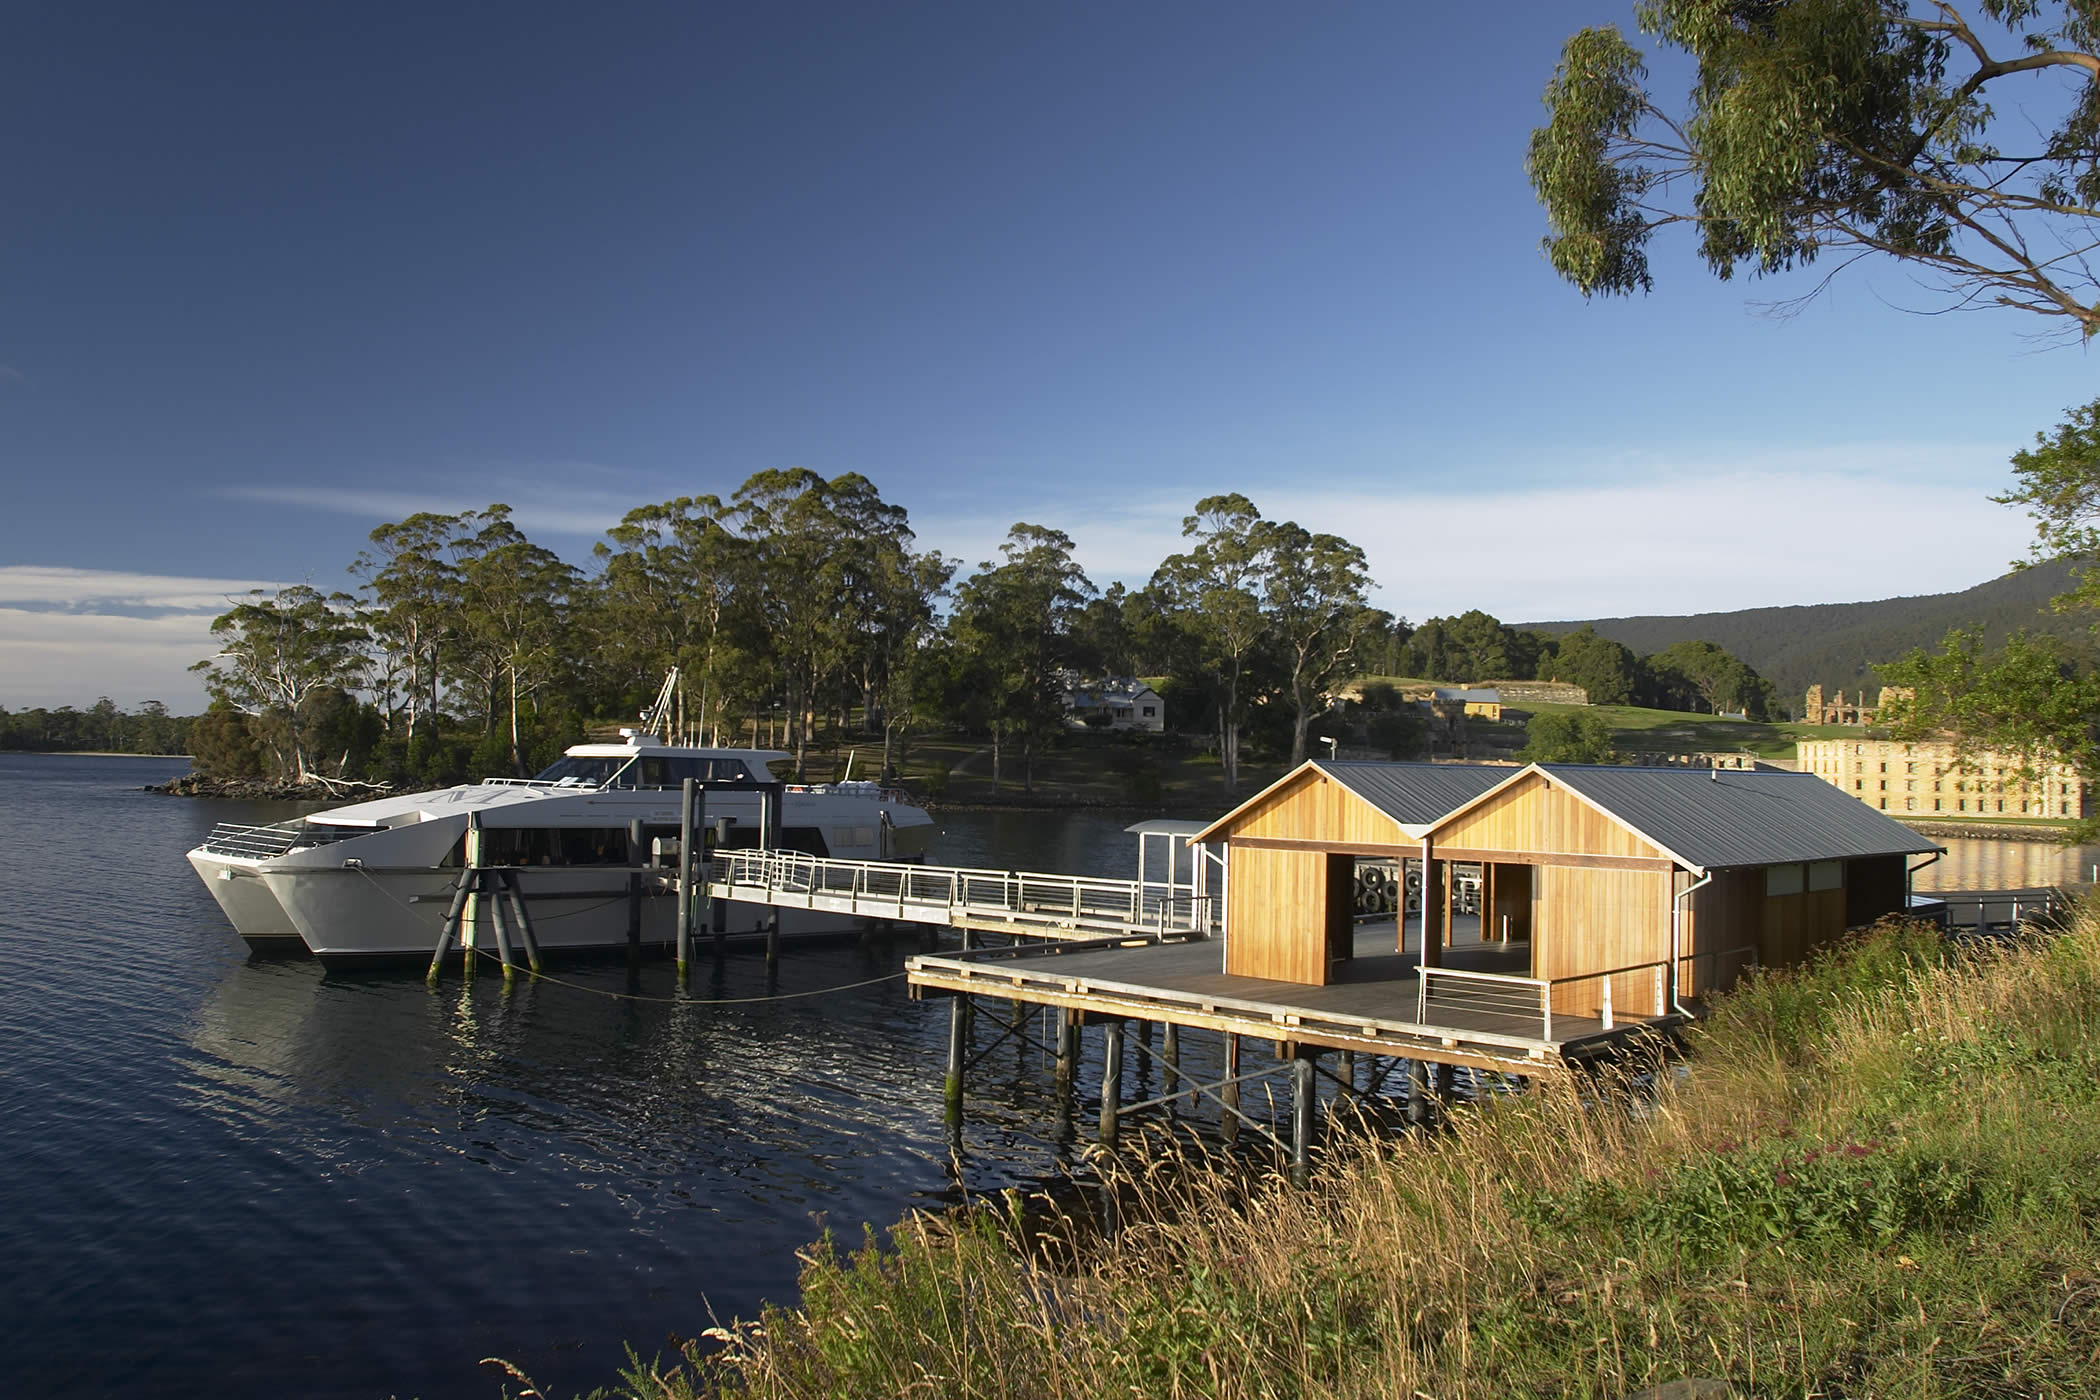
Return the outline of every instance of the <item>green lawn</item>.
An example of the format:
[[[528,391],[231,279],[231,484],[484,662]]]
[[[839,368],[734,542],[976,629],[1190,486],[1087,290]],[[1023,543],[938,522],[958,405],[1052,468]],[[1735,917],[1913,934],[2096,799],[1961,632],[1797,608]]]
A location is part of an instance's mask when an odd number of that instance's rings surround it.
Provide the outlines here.
[[[1604,717],[1614,730],[1615,746],[1625,752],[1683,753],[1717,751],[1746,751],[1765,758],[1794,758],[1797,740],[1858,736],[1860,729],[1779,722],[1759,722],[1631,706],[1610,705],[1590,707],[1532,703],[1520,707],[1529,713],[1590,711]]]

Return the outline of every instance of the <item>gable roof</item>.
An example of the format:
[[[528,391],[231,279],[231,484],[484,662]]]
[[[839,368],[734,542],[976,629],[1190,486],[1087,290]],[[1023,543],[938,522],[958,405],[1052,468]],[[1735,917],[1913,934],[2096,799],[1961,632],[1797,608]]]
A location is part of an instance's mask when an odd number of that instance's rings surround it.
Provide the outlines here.
[[[1550,764],[1530,766],[1497,785],[1496,792],[1536,773],[1594,806],[1696,873],[1723,868],[1938,851],[1941,847],[1813,774],[1771,770],[1737,770]],[[1489,791],[1451,811],[1436,823],[1439,827],[1494,794]]]
[[[1514,771],[1506,765],[1445,764],[1351,760],[1310,760],[1252,796],[1192,836],[1191,841],[1213,841],[1239,817],[1265,803],[1273,795],[1315,773],[1335,781],[1401,827],[1403,833],[1414,839],[1454,809],[1498,785]]]

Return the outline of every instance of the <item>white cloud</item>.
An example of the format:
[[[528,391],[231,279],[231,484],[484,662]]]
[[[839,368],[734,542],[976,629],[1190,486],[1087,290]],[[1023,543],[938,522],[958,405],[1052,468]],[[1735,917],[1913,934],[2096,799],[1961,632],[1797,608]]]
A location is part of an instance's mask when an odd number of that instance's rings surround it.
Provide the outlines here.
[[[611,490],[551,491],[539,486],[521,486],[492,478],[484,489],[467,496],[406,491],[289,485],[260,485],[226,488],[225,496],[353,516],[373,522],[399,521],[415,513],[457,514],[499,502],[510,505],[512,522],[527,533],[597,537],[618,523],[628,511],[645,502]]]
[[[172,613],[150,618],[99,613],[47,612],[0,607],[0,703],[12,709],[71,704],[83,708],[105,694],[127,709],[146,699],[159,699],[178,713],[194,713],[205,707],[201,681],[186,668],[216,651],[208,630],[212,613]]]
[[[181,714],[201,710],[206,702],[202,684],[187,668],[217,651],[210,633],[211,620],[252,589],[283,587],[277,581],[149,574],[46,566],[0,565],[0,704],[13,708],[88,704],[105,694],[126,708],[156,698]]]
[[[257,588],[274,588],[282,586],[271,581],[173,576],[46,566],[0,565],[0,605],[37,604],[99,611],[114,608],[192,612],[208,610],[214,614],[225,611],[229,601]]]
[[[1929,469],[1924,483],[1838,469],[1832,461],[1749,472],[1723,463],[1643,482],[1431,494],[1408,486],[1385,492],[1326,488],[1248,493],[1265,514],[1352,540],[1367,554],[1379,604],[1414,620],[1478,607],[1508,621],[1541,621],[1634,614],[1677,614],[1959,591],[2005,572],[2026,547],[2032,531],[2025,518],[1984,498],[1991,485],[1941,484]],[[1077,558],[1097,583],[1142,584],[1161,559],[1186,547],[1179,524],[1193,502],[1177,496],[1081,506],[1062,504],[1021,512],[1024,518],[1071,534]],[[915,521],[922,545],[961,556],[966,572],[995,554],[1011,520],[960,515]]]

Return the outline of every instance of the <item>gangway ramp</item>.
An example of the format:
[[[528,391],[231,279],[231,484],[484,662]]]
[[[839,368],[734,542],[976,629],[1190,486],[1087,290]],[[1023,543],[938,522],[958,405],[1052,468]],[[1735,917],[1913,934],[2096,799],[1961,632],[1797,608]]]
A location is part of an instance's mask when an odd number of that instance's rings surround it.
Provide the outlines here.
[[[1207,934],[1213,926],[1210,896],[1154,881],[1108,879],[1068,875],[835,859],[776,849],[713,852],[709,865],[708,888],[712,899],[848,914],[860,918],[941,925],[976,931],[1052,939],[1126,934],[1169,935]]]

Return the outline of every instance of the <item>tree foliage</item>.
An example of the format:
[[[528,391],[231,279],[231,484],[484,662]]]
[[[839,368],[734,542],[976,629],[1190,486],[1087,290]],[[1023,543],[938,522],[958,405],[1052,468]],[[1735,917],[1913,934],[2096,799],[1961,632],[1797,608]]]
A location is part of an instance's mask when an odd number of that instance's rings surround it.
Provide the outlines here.
[[[1611,762],[1615,758],[1612,727],[1603,716],[1588,710],[1542,712],[1530,718],[1526,730],[1527,745],[1517,756],[1524,762],[1598,764]]]
[[[1072,626],[1093,587],[1071,556],[1073,540],[1060,531],[1023,522],[1014,524],[1001,548],[1002,561],[985,563],[958,588],[951,633],[955,643],[953,683],[967,698],[968,710],[992,736],[993,784],[999,786],[1006,746],[1018,743],[1024,760],[1024,788],[1032,791],[1034,755],[1063,724],[1061,669],[1069,659]]]
[[[1663,103],[1649,90],[1645,56],[1614,27],[1584,29],[1569,39],[1545,93],[1548,122],[1533,133],[1526,166],[1552,229],[1543,247],[1556,271],[1587,294],[1626,294],[1652,286],[1649,240],[1657,228],[1684,223],[1697,233],[1699,254],[1717,276],[1772,273],[1836,257],[1892,256],[1939,284],[1948,305],[1997,304],[2067,321],[2086,337],[2100,330],[2100,283],[2089,260],[2100,224],[2100,29],[2090,6],[2034,0],[1929,0],[1644,0],[1637,11],[1640,30],[1692,59],[1696,75],[1682,105]],[[2068,83],[2037,85],[2028,74],[2061,73]]]
[[[313,774],[313,704],[328,693],[357,690],[367,669],[366,633],[352,615],[353,600],[344,594],[324,595],[307,585],[297,585],[273,592],[258,589],[214,620],[210,629],[222,648],[217,655],[189,668],[202,674],[208,694],[250,718],[258,739],[269,749],[278,776],[303,780]]]

